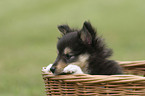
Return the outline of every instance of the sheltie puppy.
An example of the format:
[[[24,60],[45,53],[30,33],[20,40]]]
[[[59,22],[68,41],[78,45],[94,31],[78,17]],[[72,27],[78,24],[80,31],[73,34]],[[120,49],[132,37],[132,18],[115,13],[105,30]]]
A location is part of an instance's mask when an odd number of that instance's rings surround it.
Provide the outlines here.
[[[69,74],[82,74],[101,75],[105,75],[122,74],[122,68],[113,60],[109,60],[109,58],[112,54],[112,50],[106,47],[106,45],[103,40],[101,36],[100,38],[97,33],[90,23],[91,22],[84,22],[82,29],[78,30],[76,29],[72,29],[67,25],[62,25],[58,26],[58,28],[62,35],[58,40],[57,46],[58,54],[56,59],[54,63],[49,65],[47,68],[47,71],[51,71],[54,75]]]

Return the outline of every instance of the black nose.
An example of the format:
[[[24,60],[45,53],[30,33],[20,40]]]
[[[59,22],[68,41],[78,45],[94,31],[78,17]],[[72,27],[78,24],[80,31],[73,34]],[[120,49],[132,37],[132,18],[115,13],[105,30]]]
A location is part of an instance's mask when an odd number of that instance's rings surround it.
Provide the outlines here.
[[[54,73],[56,68],[52,66],[50,69],[51,72]]]

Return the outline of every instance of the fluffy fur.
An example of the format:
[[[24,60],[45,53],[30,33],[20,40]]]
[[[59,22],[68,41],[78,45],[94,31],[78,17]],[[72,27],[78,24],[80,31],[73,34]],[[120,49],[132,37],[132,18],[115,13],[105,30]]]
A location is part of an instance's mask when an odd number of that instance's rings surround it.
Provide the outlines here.
[[[58,26],[59,31],[61,32],[62,36],[63,37],[59,38],[57,45],[58,55],[54,63],[52,64],[50,69],[53,73],[57,75],[60,74],[65,74],[69,73],[71,74],[77,71],[78,69],[77,74],[79,72],[88,74],[97,75],[105,75],[120,74],[122,73],[122,69],[120,67],[114,60],[110,60],[108,59],[112,54],[112,50],[106,47],[106,46],[102,38],[98,36],[98,35],[92,26],[89,22],[84,22],[83,26],[81,30],[72,29],[67,25],[62,25]],[[74,68],[72,68],[73,66],[71,65],[75,65]],[[79,67],[76,67],[77,65]],[[76,68],[76,71],[75,69]],[[65,70],[66,69],[68,70]]]

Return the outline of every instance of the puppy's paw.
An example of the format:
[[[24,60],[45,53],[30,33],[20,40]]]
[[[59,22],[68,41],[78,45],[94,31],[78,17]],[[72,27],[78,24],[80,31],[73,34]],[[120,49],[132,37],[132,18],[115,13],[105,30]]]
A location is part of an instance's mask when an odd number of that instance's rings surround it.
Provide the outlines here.
[[[72,74],[84,74],[80,67],[76,65],[70,65],[72,64],[68,65],[68,66],[64,68],[63,73]]]
[[[43,67],[42,71],[48,73],[46,72],[50,72],[50,68],[51,68],[53,64],[49,64],[47,67]]]

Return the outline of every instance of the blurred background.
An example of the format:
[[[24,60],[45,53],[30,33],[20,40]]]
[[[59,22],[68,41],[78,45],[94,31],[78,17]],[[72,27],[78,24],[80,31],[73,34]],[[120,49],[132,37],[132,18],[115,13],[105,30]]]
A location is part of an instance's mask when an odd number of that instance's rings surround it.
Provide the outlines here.
[[[97,30],[100,35],[104,37],[106,42],[108,46],[114,50],[114,54],[111,59],[122,61],[137,60],[145,60],[145,5],[145,0],[0,0],[0,96],[45,96],[43,80],[41,74],[41,69],[42,67],[54,62],[56,55],[56,46],[57,38],[60,34],[57,28],[57,25],[64,24],[68,24],[72,27],[77,28],[81,28],[84,21],[89,20],[92,24]]]

